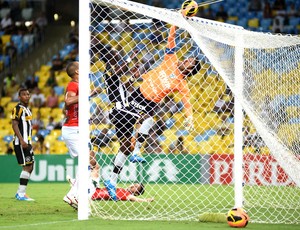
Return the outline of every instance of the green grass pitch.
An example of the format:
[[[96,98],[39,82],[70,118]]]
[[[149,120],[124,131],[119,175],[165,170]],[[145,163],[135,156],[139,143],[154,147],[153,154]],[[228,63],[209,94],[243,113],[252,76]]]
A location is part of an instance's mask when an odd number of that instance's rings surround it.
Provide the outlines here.
[[[57,183],[31,183],[28,187],[28,194],[36,200],[35,202],[21,202],[14,199],[15,192],[18,185],[16,184],[4,184],[0,184],[0,229],[20,229],[24,230],[28,229],[32,230],[37,229],[41,230],[46,229],[107,229],[111,230],[128,229],[133,230],[137,229],[141,230],[146,229],[157,229],[168,230],[187,229],[191,230],[196,229],[216,229],[220,230],[225,229],[232,229],[225,223],[201,223],[197,221],[129,221],[105,220],[93,217],[88,220],[82,221],[77,221],[77,212],[62,201],[62,198],[68,190],[69,188],[67,184]],[[287,230],[294,229],[299,229],[300,225],[262,224],[256,224],[250,222],[246,229],[254,229],[275,230],[283,229]],[[155,208],[155,202],[159,202],[158,198],[153,204]]]

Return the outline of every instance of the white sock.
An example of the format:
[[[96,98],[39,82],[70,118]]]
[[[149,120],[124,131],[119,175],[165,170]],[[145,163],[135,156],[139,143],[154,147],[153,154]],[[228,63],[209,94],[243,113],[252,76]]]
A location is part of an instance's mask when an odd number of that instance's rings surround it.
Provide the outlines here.
[[[112,172],[110,180],[110,183],[114,186],[118,185],[117,184],[118,176],[119,174]]]
[[[145,119],[140,127],[138,132],[141,134],[145,135],[149,135],[149,131],[154,124],[155,123],[153,118],[151,117],[147,117],[149,118]],[[134,150],[133,151],[133,155],[138,155],[142,146],[143,143],[138,141],[137,139]]]
[[[115,158],[114,163],[115,166],[123,167],[126,161],[127,157],[123,152],[119,151]]]
[[[25,195],[26,191],[26,187],[28,186],[24,185],[19,185],[17,192],[20,196]]]
[[[151,117],[147,117],[149,118],[145,119],[139,129],[139,133],[146,135],[150,134],[149,133],[150,128],[155,124],[153,123],[155,123],[153,118]]]
[[[119,151],[116,157],[115,156],[114,164],[116,167],[123,168],[124,165],[126,161],[127,157],[125,154],[120,151]],[[111,176],[110,181],[112,185],[116,186],[118,178],[119,173],[113,172],[112,172]]]
[[[142,148],[142,143],[138,141],[136,141],[134,149],[132,155],[138,155],[140,152],[141,146]]]
[[[24,195],[26,192],[27,185],[19,185],[17,192],[18,193],[21,195]],[[23,178],[21,179],[25,179],[29,180],[31,174],[29,172],[23,171],[22,171],[20,175],[20,179]]]
[[[73,185],[72,185],[70,190],[67,195],[69,196],[73,196],[77,198],[78,188],[78,174],[76,174],[76,177],[73,182],[74,182]]]

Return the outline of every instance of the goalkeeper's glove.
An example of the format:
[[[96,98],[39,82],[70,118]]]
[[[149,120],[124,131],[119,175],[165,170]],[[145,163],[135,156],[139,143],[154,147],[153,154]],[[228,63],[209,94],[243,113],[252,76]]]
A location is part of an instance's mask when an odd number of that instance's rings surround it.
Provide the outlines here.
[[[192,131],[194,130],[193,119],[193,118],[194,117],[190,116],[186,118],[184,122],[185,129],[191,132]]]

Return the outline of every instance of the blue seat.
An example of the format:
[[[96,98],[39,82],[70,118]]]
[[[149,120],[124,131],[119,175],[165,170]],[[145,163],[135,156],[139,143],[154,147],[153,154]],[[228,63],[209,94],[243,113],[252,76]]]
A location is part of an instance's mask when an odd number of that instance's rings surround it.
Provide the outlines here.
[[[237,24],[236,23],[236,21],[234,20],[227,20],[226,23],[233,25]]]
[[[63,101],[59,103],[59,108],[63,109],[65,105],[65,102]]]
[[[95,102],[91,102],[93,103],[90,103],[90,112],[91,114],[95,114],[97,110],[97,104]]]
[[[289,19],[289,25],[297,27],[300,23],[300,18],[298,17],[292,17],[290,18]]]
[[[212,130],[206,130],[203,134],[199,135],[197,135],[194,139],[196,142],[207,141],[209,138],[217,133],[216,130],[210,129]]]
[[[55,93],[59,96],[64,94],[65,88],[62,86],[56,86],[52,89],[54,89]]]
[[[91,136],[93,136],[97,137],[101,134],[102,130],[96,129],[91,131]]]
[[[295,106],[300,107],[300,95],[296,94],[294,95],[292,95],[287,98],[287,100],[286,105],[289,106]]]
[[[181,130],[178,130],[176,133],[177,136],[185,136],[189,135],[189,131],[185,129]]]
[[[173,127],[175,123],[175,119],[171,118],[170,118],[166,120],[165,123],[167,129],[169,129]]]
[[[161,136],[157,136],[159,137],[157,138],[159,142],[162,142],[166,140],[167,139],[166,136],[162,135],[159,135]]]
[[[95,27],[97,28],[95,28],[97,33],[100,33],[104,31],[106,27],[106,25],[101,23],[99,24],[97,24],[99,25]]]
[[[240,18],[237,22],[236,24],[243,27],[243,28],[247,28],[248,20],[245,18]]]
[[[12,34],[11,39],[14,43],[17,48],[19,54],[22,54],[23,52],[23,39],[21,35],[13,35]]]
[[[293,117],[295,118],[290,118],[289,120],[289,124],[300,124],[300,117]]]
[[[63,50],[59,50],[60,55],[63,60],[70,52],[66,49],[61,49]]]
[[[110,102],[107,94],[106,93],[102,93],[97,96],[100,97],[103,102],[105,103],[109,103]]]
[[[89,74],[90,80],[97,89],[99,87],[104,88],[105,84],[104,85],[103,72],[99,71],[96,72],[92,73]]]
[[[260,22],[260,26],[263,32],[267,32],[270,31],[270,27],[272,24],[272,19],[261,19]]]
[[[10,57],[7,55],[0,55],[0,60],[2,60],[4,64],[5,67],[9,67],[10,63]]]
[[[12,135],[6,135],[3,137],[3,141],[7,143],[11,143],[9,142],[13,141],[14,136]]]
[[[285,106],[286,106],[287,99],[286,98],[284,95],[279,95],[275,96],[273,100],[270,103],[271,107],[275,110],[273,111],[279,111],[279,109]]]
[[[43,130],[40,130],[36,133],[43,136],[44,137],[50,134],[50,130],[46,129],[41,129]]]
[[[74,49],[76,45],[72,43],[68,44],[67,43],[64,47],[64,50],[68,50],[66,51],[71,52],[73,49],[74,51]]]
[[[142,40],[146,37],[145,33],[137,32],[133,32],[132,37],[132,39],[138,42]]]

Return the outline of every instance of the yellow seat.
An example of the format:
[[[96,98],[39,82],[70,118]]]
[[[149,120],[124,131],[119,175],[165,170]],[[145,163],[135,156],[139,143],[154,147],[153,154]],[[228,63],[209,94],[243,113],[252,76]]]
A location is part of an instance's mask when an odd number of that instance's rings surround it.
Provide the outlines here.
[[[5,141],[0,141],[0,155],[5,155],[7,151],[8,146],[7,143],[3,142]]]
[[[59,138],[57,137],[61,136],[61,131],[62,133],[61,129],[53,129],[50,134],[56,138]]]
[[[51,145],[50,146],[50,154],[66,154],[68,153],[68,149],[63,141],[56,141]]]
[[[7,114],[8,112],[10,115],[13,109],[18,103],[19,102],[10,102],[12,101],[8,102],[7,106],[6,107]]]
[[[260,150],[260,154],[266,155],[270,155],[270,149],[267,147],[261,147]]]
[[[0,129],[0,136],[3,137],[7,135],[11,135],[13,133],[12,128],[10,129]],[[3,142],[2,139],[0,142]]]
[[[199,152],[199,153],[204,154],[212,154],[213,152],[213,148],[210,142],[208,141],[203,141],[201,142],[200,142],[198,146]]]
[[[44,119],[48,118],[51,113],[52,108],[46,107],[42,107],[41,109],[40,107],[41,118],[46,118]]]
[[[40,70],[40,71],[45,72],[50,71],[51,67],[51,65],[41,65]]]
[[[32,106],[31,110],[33,117],[34,118],[35,118],[39,110],[39,108],[33,107]]]
[[[253,19],[249,19],[248,22],[248,26],[254,28],[258,28],[259,26],[259,19],[257,18],[251,18]]]
[[[10,42],[11,39],[11,35],[8,35],[6,34],[1,36],[3,46],[5,47],[8,42]]]
[[[289,146],[292,145],[292,144],[298,137],[299,132],[300,128],[300,124],[281,124],[278,130],[278,136],[283,142]]]
[[[11,101],[11,97],[2,97],[0,100],[0,105],[4,107],[6,107],[7,104]]]
[[[60,120],[63,118],[64,114],[63,115],[63,110],[60,108],[53,108],[51,111],[50,115],[54,118],[55,121]]]
[[[51,131],[50,134],[45,137],[45,143],[47,143],[51,146],[53,143],[57,141],[57,136],[52,134],[51,135],[52,131]]]
[[[289,119],[294,118],[299,116],[300,112],[300,108],[297,106],[288,106],[286,109],[287,114],[288,118]]]

